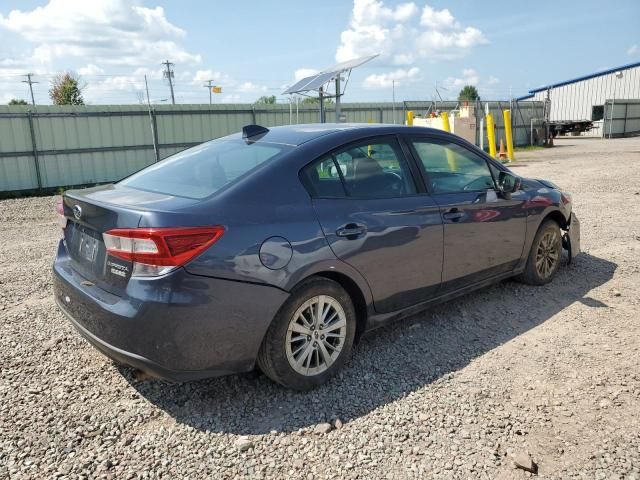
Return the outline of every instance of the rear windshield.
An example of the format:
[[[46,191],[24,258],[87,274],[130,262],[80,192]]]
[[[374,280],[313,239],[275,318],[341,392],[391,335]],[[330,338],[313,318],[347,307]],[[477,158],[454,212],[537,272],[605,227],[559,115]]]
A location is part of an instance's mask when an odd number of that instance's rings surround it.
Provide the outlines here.
[[[148,167],[121,181],[120,185],[166,194],[197,199],[208,197],[226,185],[243,176],[258,166],[281,155],[291,147],[265,143],[256,143],[248,144],[241,139],[225,140],[221,139],[199,145],[176,154]]]

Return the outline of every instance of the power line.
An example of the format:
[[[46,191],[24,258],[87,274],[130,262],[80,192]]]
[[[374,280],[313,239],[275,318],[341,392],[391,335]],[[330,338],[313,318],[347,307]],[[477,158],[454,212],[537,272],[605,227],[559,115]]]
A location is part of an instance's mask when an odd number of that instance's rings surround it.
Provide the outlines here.
[[[174,88],[173,85],[174,71],[170,68],[175,65],[167,60],[161,63],[166,66],[166,71],[163,73],[164,77],[168,79],[171,94],[172,104],[175,104]]]
[[[39,83],[41,82],[33,81],[31,77],[35,74],[29,73],[23,76],[27,76],[27,80],[24,80],[20,83],[28,83],[30,91],[32,103],[35,107],[35,103],[33,89],[32,85],[35,83]]]

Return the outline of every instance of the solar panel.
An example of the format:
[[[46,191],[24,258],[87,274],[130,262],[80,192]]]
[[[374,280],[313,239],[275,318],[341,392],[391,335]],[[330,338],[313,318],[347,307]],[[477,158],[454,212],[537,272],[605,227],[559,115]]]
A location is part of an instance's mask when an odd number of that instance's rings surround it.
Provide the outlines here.
[[[378,54],[375,55],[362,57],[339,63],[316,74],[302,79],[283,92],[283,94],[303,93],[308,91],[317,90],[322,86],[335,78],[342,73],[359,66],[369,61],[378,56]]]
[[[327,73],[331,72],[336,73],[341,73],[359,66],[370,61],[378,56],[379,54],[374,55],[361,57],[343,62],[337,64],[322,71],[321,73]]]
[[[296,93],[303,91],[307,91],[304,88],[312,79],[317,77],[317,74],[302,79],[284,91],[283,94],[287,94]]]
[[[326,83],[332,80],[336,73],[337,72],[330,72],[326,73],[319,73],[302,79],[292,86],[287,89],[283,94],[288,94],[304,92],[312,90],[316,90]]]
[[[315,90],[319,88],[326,83],[332,80],[336,76],[335,72],[330,72],[324,73],[319,74],[305,86],[307,90]]]

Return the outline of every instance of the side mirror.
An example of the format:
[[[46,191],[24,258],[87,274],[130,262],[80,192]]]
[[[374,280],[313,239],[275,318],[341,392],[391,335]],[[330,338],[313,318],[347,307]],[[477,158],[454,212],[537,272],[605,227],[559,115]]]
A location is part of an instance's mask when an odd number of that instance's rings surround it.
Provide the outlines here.
[[[501,171],[499,174],[498,183],[498,189],[506,198],[510,198],[511,193],[513,193],[519,190],[521,186],[521,179],[518,177],[508,172]]]

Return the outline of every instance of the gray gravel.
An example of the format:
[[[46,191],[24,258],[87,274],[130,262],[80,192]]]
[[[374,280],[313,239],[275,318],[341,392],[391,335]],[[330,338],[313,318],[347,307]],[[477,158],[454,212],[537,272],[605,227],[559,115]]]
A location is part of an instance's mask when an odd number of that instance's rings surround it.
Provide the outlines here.
[[[555,149],[522,154],[518,174],[550,179],[572,191],[583,228],[583,254],[573,266],[564,266],[553,284],[539,289],[508,281],[391,325],[362,339],[345,371],[324,387],[310,393],[287,392],[257,373],[178,385],[137,378],[130,369],[116,367],[79,337],[53,305],[50,266],[58,237],[52,197],[0,201],[0,478],[296,478],[529,478],[534,465],[541,478],[640,478],[640,196],[640,139],[615,140],[565,139]]]

